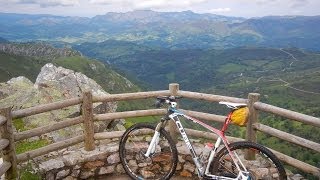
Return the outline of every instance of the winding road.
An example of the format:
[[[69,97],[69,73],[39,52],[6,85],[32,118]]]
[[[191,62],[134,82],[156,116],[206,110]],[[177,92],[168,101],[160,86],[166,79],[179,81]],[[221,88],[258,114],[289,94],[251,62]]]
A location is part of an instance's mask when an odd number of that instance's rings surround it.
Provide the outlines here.
[[[280,78],[274,78],[276,79],[268,80],[269,81],[279,81],[284,83],[283,87],[284,86],[285,86],[289,88],[293,89],[300,92],[312,94],[320,95],[320,93],[317,92],[309,91],[297,88],[290,86],[291,83],[288,82]],[[289,55],[289,56],[294,60],[290,63],[289,68],[291,68],[293,63],[295,62],[293,61],[299,61],[293,54],[284,50],[282,49],[284,48],[280,48],[279,50]],[[259,77],[255,83],[259,83],[262,78],[265,78],[262,76],[260,77]],[[281,71],[285,71],[287,69],[285,68]]]

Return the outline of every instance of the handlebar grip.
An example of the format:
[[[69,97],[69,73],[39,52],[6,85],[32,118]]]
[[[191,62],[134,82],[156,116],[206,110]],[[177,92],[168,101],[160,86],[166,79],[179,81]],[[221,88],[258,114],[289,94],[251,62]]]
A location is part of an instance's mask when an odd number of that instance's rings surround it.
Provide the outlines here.
[[[157,100],[155,104],[156,108],[160,108],[162,103],[161,100]]]
[[[181,99],[183,97],[181,96],[160,96],[156,98],[158,99],[157,100],[155,104],[156,108],[160,108],[164,102],[165,103],[170,104],[170,102],[176,102],[177,99]]]

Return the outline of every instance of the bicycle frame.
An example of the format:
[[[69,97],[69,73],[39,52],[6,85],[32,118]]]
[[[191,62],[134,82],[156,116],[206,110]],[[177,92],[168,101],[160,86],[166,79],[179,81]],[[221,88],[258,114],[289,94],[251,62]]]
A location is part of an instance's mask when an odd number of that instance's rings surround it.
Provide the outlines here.
[[[230,150],[228,141],[224,134],[228,127],[231,118],[232,112],[229,113],[221,130],[215,129],[217,128],[212,127],[197,119],[187,115],[180,111],[175,108],[169,108],[168,110],[170,113],[169,118],[174,121],[186,145],[189,150],[197,170],[199,178],[204,177],[215,179],[223,179],[230,180],[234,178],[213,175],[209,173],[210,164],[211,164],[219,146],[223,143],[227,149],[229,153],[231,158],[235,164],[239,172],[237,179],[248,179],[248,173],[245,167],[241,161],[237,154]],[[202,166],[200,162],[199,157],[196,153],[191,142],[190,141],[180,121],[179,117],[182,117],[195,123],[200,125],[214,133],[218,135],[218,138],[213,148],[210,152],[208,162],[206,166]],[[159,134],[159,129],[163,126],[163,122],[161,122],[157,125],[155,133],[151,141],[145,156],[149,157],[150,154],[154,152],[159,140],[160,132]]]

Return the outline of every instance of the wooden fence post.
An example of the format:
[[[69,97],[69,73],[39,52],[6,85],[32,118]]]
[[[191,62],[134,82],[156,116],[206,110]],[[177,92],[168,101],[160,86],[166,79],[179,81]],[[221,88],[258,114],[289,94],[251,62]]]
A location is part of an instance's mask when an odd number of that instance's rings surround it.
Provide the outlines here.
[[[9,143],[7,147],[3,149],[3,162],[9,162],[11,163],[11,167],[6,171],[5,175],[5,179],[7,179],[12,180],[17,179],[17,160],[15,148],[14,139],[13,128],[12,121],[11,108],[0,109],[0,113],[4,118],[5,116],[6,121],[0,128],[0,139],[6,139],[10,142]]]
[[[248,99],[249,117],[246,128],[246,140],[252,142],[257,142],[257,136],[256,131],[253,127],[253,124],[257,122],[258,122],[258,109],[257,111],[254,107],[254,103],[260,100],[260,94],[256,93],[249,93],[248,98]],[[246,159],[254,159],[254,154],[253,152],[250,152],[246,153]]]
[[[169,131],[170,135],[175,143],[179,142],[178,141],[178,133],[175,131],[177,130],[175,122],[171,121],[169,121]],[[171,83],[170,85],[169,83],[169,90],[171,95],[173,96],[177,96],[178,94],[179,88],[179,84],[175,83]]]
[[[93,111],[93,106],[92,95],[91,91],[87,91],[83,93],[83,94],[82,115],[84,124],[84,142],[85,150],[87,151],[91,151],[95,149],[94,134],[94,130]]]

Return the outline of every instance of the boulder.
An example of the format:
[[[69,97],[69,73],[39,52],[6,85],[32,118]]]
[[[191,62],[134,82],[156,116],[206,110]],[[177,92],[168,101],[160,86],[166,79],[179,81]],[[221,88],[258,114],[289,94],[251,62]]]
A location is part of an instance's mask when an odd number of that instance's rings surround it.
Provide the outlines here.
[[[50,63],[43,66],[34,84],[31,81],[24,77],[20,77],[14,78],[5,83],[0,83],[0,108],[9,107],[13,107],[13,110],[18,110],[42,104],[45,104],[72,98],[77,97],[81,97],[83,92],[87,91],[91,91],[94,96],[101,96],[109,94],[103,90],[102,87],[93,80],[81,73],[61,67],[57,67]],[[49,125],[55,123],[64,119],[79,116],[80,114],[81,105],[74,106],[35,115],[23,118],[24,125],[24,129],[29,129],[37,127]],[[79,125],[65,128],[61,130],[52,132],[44,136],[54,141],[59,141],[82,134],[83,128]],[[93,107],[96,114],[111,112],[115,112],[117,108],[117,103],[103,103],[94,103]],[[103,131],[107,128],[110,122],[99,122],[95,124],[95,132]]]

